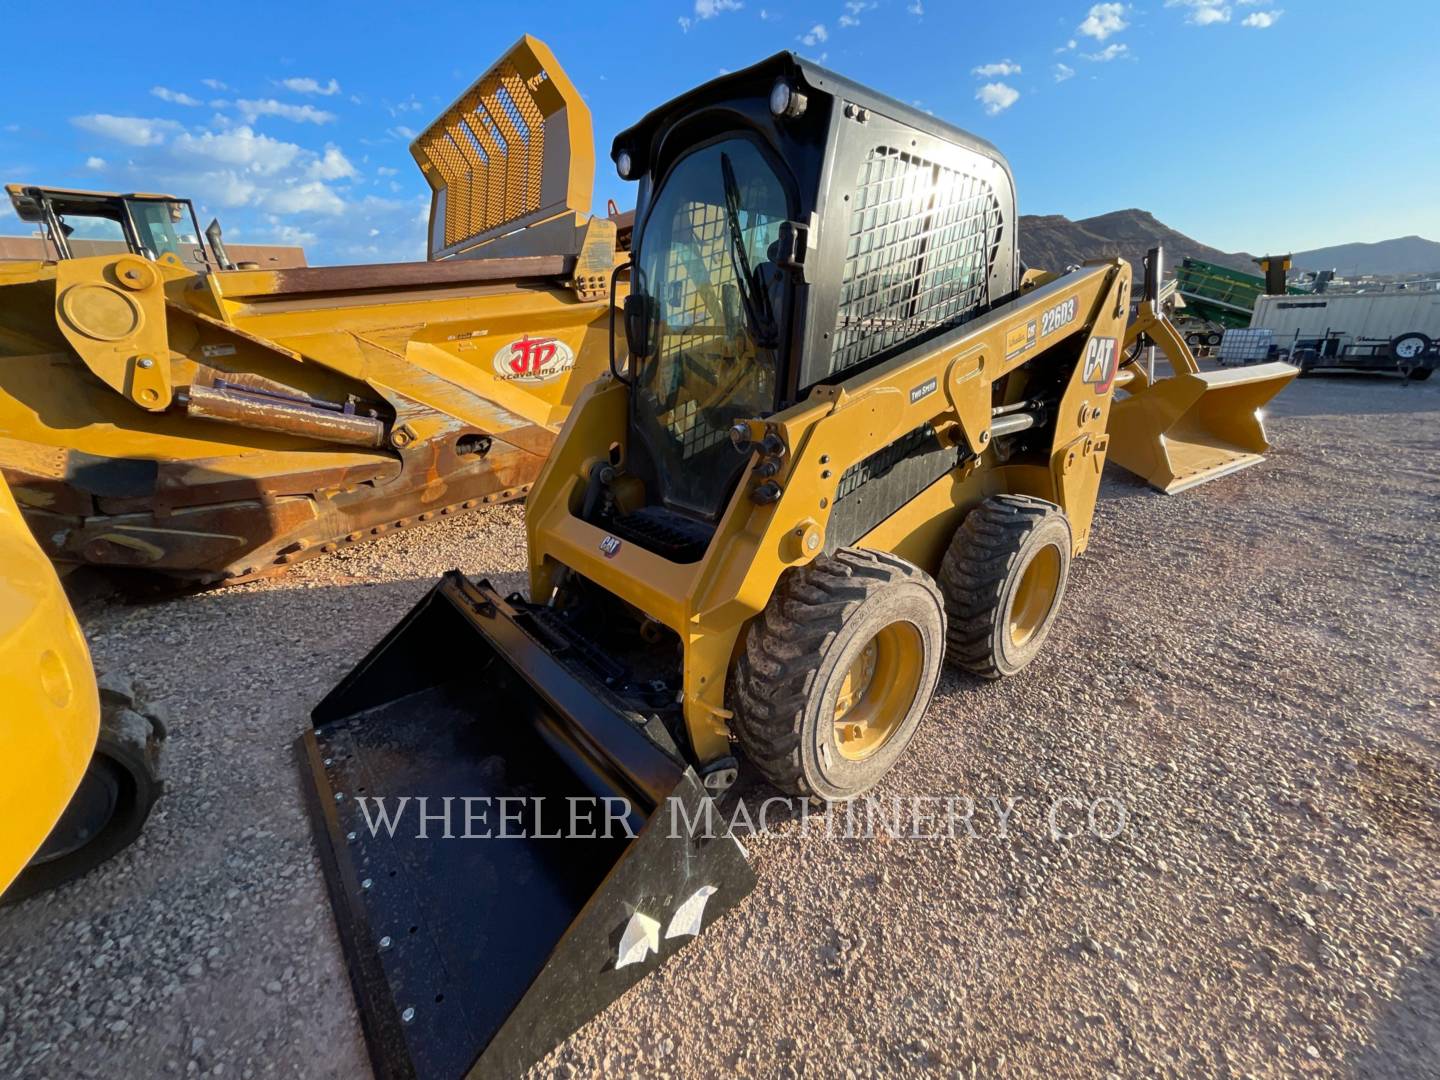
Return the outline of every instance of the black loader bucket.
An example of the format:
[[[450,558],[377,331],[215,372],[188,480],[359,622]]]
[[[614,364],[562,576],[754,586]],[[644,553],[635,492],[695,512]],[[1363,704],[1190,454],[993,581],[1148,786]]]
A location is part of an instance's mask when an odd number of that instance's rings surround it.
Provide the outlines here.
[[[705,790],[658,721],[627,710],[526,604],[453,572],[445,577],[313,712],[313,729],[300,739],[319,848],[372,1060],[380,1077],[514,1076],[539,1059],[740,900],[755,884],[744,854],[734,837],[703,832]]]

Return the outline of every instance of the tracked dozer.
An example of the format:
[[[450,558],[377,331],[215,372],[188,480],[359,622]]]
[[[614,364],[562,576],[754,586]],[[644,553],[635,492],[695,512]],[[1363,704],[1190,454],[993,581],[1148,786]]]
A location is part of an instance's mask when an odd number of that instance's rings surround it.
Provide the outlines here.
[[[95,676],[84,635],[55,571],[34,540],[4,482],[0,480],[0,690],[6,705],[0,712],[0,884],[0,903],[11,903],[72,880],[124,848],[139,834],[162,790],[160,755],[166,730],[159,716],[146,709],[127,680]]]
[[[488,583],[449,574],[317,709],[301,744],[330,891],[377,1072],[386,1076],[515,1075],[740,901],[752,878],[730,835],[692,823],[745,767],[797,799],[846,800],[876,785],[913,742],[946,661],[983,679],[1020,673],[1044,644],[1064,595],[1071,560],[1090,545],[1095,498],[1114,435],[1117,390],[1136,402],[1165,400],[1167,380],[1140,371],[1144,339],[1175,347],[1154,304],[1144,297],[1132,325],[1131,268],[1118,258],[1055,274],[1023,271],[1017,255],[1015,190],[1007,161],[985,141],[787,53],[711,82],[658,109],[615,139],[611,155],[622,178],[638,182],[630,292],[622,305],[626,360],[585,388],[527,500],[530,594],[502,596]],[[566,805],[595,799],[623,808],[628,831],[562,828]],[[472,796],[486,812],[470,836],[442,835],[434,815]],[[512,797],[515,831],[505,839],[500,796]],[[1294,371],[1270,371],[1272,392]]]
[[[0,466],[37,538],[56,563],[139,568],[200,582],[240,580],[428,519],[525,497],[581,387],[608,364],[608,302],[616,260],[615,223],[588,215],[593,166],[589,111],[548,48],[526,36],[418,137],[410,149],[433,192],[428,262],[270,269],[236,267],[214,222],[202,238],[189,201],[164,195],[108,195],[12,185],[8,190],[19,215],[43,227],[56,259],[0,265]],[[101,224],[120,237],[118,252],[86,255],[82,239]]]

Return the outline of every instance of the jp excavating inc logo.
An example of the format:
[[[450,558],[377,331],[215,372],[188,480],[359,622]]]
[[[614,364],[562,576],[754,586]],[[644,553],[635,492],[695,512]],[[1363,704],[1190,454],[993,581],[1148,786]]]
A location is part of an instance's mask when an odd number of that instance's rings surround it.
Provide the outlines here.
[[[533,338],[526,336],[501,347],[494,357],[494,369],[501,380],[525,383],[541,383],[550,381],[575,367],[574,353],[565,342],[552,338]]]

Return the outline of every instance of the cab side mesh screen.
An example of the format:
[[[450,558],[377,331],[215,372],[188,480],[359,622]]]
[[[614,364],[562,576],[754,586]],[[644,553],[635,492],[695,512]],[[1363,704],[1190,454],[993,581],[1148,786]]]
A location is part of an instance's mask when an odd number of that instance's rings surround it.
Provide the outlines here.
[[[720,305],[714,284],[731,285],[734,279],[724,241],[725,218],[723,208],[707,203],[691,203],[684,211],[692,241],[690,245],[674,245],[667,255],[667,276],[680,296],[667,315],[669,332],[664,335],[659,352],[660,371],[669,384],[665,387],[672,400],[679,398],[679,386],[686,376],[685,353],[704,347],[704,342],[717,336],[713,313]],[[695,399],[686,399],[658,418],[682,444],[682,457],[688,459],[727,439],[729,430],[718,430],[705,422],[706,414],[700,411]],[[700,259],[694,274],[688,273],[685,258]]]
[[[893,347],[963,323],[988,302],[988,283],[1004,226],[999,205],[988,182],[889,146],[874,147],[861,165],[852,202],[847,251],[841,284],[831,374],[853,367]]]

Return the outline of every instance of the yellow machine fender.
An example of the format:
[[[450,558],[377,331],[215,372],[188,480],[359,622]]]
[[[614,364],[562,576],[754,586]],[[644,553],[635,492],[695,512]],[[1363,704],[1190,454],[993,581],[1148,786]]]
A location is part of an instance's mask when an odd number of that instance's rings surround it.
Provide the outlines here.
[[[86,642],[52,565],[35,542],[7,486],[0,481],[0,695],[6,703],[0,714],[0,894],[5,891],[46,840],[83,778],[95,748],[101,715],[99,694]]]

